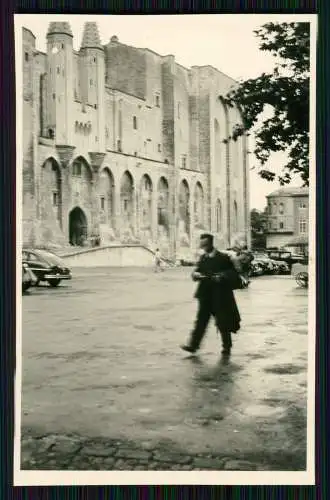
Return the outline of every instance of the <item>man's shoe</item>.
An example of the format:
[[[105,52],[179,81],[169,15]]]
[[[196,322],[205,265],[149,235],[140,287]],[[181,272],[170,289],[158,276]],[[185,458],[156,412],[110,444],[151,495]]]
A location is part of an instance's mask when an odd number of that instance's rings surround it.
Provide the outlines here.
[[[198,350],[195,348],[190,347],[192,346],[187,345],[180,345],[181,349],[192,354],[196,352]]]

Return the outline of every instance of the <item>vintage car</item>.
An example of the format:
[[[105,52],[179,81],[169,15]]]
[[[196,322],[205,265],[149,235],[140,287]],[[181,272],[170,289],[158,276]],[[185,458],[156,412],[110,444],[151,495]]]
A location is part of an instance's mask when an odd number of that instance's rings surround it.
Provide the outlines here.
[[[291,273],[292,267],[294,264],[299,263],[305,263],[306,258],[302,255],[294,255],[291,251],[285,250],[272,249],[268,249],[267,254],[268,252],[268,255],[272,260],[286,262],[289,268],[290,273]]]
[[[30,287],[36,283],[37,279],[33,272],[29,267],[27,263],[23,261],[22,264],[22,293],[26,292]]]
[[[279,260],[276,260],[277,270],[277,274],[284,275],[289,275],[291,272],[289,264],[287,262]]]
[[[23,262],[26,263],[36,276],[36,287],[41,282],[47,282],[52,287],[57,287],[62,280],[71,280],[72,278],[71,270],[67,267],[61,258],[49,251],[38,249],[23,248]]]
[[[250,276],[252,277],[256,277],[261,276],[264,274],[265,274],[265,266],[264,262],[254,259],[251,264],[250,272]]]
[[[262,266],[264,270],[263,274],[275,274],[277,271],[277,266],[274,260],[271,259],[266,252],[255,252],[253,253],[254,259],[252,263],[258,262]]]
[[[308,271],[308,264],[304,263],[303,264],[299,263],[295,263],[293,266],[292,270],[292,274],[295,280],[299,287],[306,288],[308,288],[308,276],[309,278]]]

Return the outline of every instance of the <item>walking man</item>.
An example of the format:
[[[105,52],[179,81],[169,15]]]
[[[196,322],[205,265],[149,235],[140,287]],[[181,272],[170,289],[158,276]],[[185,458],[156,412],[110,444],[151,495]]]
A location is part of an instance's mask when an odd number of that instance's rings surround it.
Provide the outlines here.
[[[157,248],[155,252],[155,272],[163,271],[163,268],[161,266],[161,258],[159,249]]]
[[[240,316],[233,292],[232,277],[238,274],[229,256],[215,249],[213,243],[213,236],[210,234],[202,234],[200,238],[200,246],[204,251],[192,276],[193,280],[199,282],[195,296],[199,302],[197,318],[188,344],[181,346],[182,349],[193,354],[199,349],[207,328],[211,315],[215,318],[216,325],[221,335],[223,348],[222,353],[225,355],[230,355],[232,344],[231,334],[237,332],[240,328]]]

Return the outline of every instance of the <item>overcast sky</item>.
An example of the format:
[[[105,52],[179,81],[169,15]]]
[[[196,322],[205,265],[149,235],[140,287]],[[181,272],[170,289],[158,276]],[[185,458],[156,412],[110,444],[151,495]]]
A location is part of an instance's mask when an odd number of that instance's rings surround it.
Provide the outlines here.
[[[252,32],[267,22],[280,22],[296,20],[301,21],[311,19],[306,16],[270,15],[202,15],[148,16],[144,15],[132,16],[123,15],[117,16],[108,15],[104,16],[66,15],[23,15],[15,16],[15,23],[18,29],[24,26],[32,31],[36,37],[36,48],[42,51],[46,50],[46,35],[49,22],[56,20],[70,22],[74,37],[74,48],[79,49],[82,37],[83,24],[87,21],[97,21],[102,43],[107,43],[112,35],[117,35],[120,42],[139,47],[147,47],[162,55],[174,54],[177,62],[187,67],[195,65],[211,65],[235,79],[244,79],[257,77],[263,72],[271,71],[274,66],[274,60],[269,54],[261,52],[258,47],[258,39]],[[254,170],[250,170],[250,200],[251,208],[262,209],[266,203],[265,195],[279,187],[276,182],[270,183],[261,179]],[[272,157],[271,165],[278,169],[285,160],[285,155],[279,154]],[[249,156],[250,167],[257,165],[253,155]],[[298,186],[302,183],[298,178],[293,184]]]

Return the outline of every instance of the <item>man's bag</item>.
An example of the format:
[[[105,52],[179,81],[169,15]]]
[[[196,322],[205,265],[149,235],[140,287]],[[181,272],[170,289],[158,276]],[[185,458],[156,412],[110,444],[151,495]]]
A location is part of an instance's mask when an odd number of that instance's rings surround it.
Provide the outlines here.
[[[244,283],[242,276],[234,269],[233,269],[225,272],[224,271],[224,276],[228,284],[232,290],[234,290],[246,288],[246,283]]]

